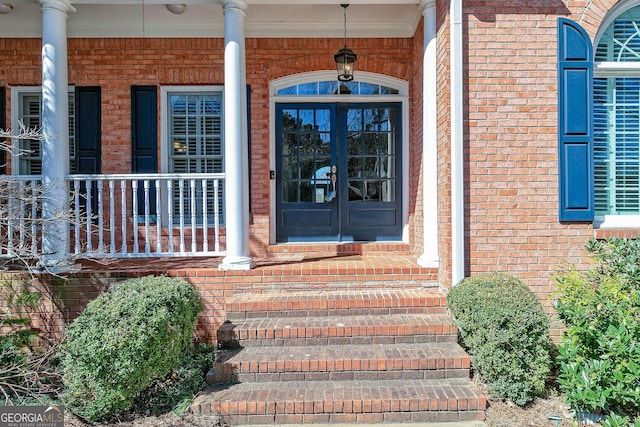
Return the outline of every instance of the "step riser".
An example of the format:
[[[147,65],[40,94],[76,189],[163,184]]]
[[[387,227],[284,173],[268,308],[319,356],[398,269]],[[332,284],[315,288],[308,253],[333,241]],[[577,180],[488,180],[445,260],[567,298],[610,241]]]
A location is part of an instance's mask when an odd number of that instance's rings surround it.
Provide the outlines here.
[[[304,372],[260,373],[244,373],[222,372],[225,370],[216,371],[207,376],[207,381],[210,383],[222,382],[233,383],[258,382],[310,381],[337,381],[360,380],[404,380],[451,379],[469,378],[470,373],[468,369],[439,369],[435,370],[419,371],[420,370],[399,371],[370,371]]]
[[[237,323],[247,319],[266,318],[288,318],[311,317],[335,317],[361,315],[382,315],[405,314],[443,314],[447,312],[447,308],[440,306],[430,306],[428,307],[397,307],[389,308],[385,307],[379,308],[342,308],[320,309],[312,309],[270,310],[266,309],[262,311],[257,310],[245,311],[231,311],[227,310],[227,320]]]
[[[481,421],[485,419],[484,411],[447,412],[439,411],[432,412],[401,412],[379,413],[360,413],[306,414],[246,415],[224,416],[220,418],[224,425],[271,425],[294,424],[313,424],[376,423],[384,424],[393,423],[424,423],[447,422],[460,422]]]
[[[278,346],[276,347],[291,346],[295,347],[302,346],[352,345],[375,344],[391,344],[432,343],[456,343],[458,338],[454,335],[416,335],[414,336],[385,336],[363,337],[345,337],[323,338],[270,339],[268,338],[262,339],[244,339],[240,341],[232,339],[218,339],[218,343],[222,349],[235,349],[245,347],[263,347]]]
[[[389,344],[443,342],[457,342],[457,329],[449,315],[417,313],[419,314],[350,316],[284,318],[270,319],[266,318],[246,319],[238,323],[227,322],[217,331],[217,339],[222,348],[262,347],[277,346],[332,345]]]
[[[418,313],[446,313],[446,297],[436,289],[413,290],[362,291],[354,290],[339,290],[315,291],[306,293],[294,292],[283,293],[279,295],[270,295],[266,298],[260,294],[248,294],[226,302],[225,307],[229,320],[236,320],[259,317],[276,318],[333,316],[356,315]]]

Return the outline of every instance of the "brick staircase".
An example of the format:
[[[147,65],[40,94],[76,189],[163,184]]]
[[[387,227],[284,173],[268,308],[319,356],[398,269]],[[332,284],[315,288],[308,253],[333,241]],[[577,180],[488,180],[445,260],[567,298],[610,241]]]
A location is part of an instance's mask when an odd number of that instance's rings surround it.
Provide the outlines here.
[[[297,424],[328,423],[455,422],[483,420],[486,400],[469,379],[470,358],[456,343],[456,328],[447,314],[445,295],[436,288],[377,289],[331,289],[307,291],[277,291],[238,295],[228,298],[225,304],[228,319],[218,332],[218,341],[222,349],[208,377],[210,388],[197,399],[192,408],[195,412],[217,414],[229,425],[256,424]]]

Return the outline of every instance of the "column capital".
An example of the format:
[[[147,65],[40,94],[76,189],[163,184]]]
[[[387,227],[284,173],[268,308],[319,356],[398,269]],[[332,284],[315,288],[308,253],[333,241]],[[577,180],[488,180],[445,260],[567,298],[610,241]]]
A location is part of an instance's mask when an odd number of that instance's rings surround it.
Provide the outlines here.
[[[65,0],[39,0],[42,9],[52,9],[60,11],[64,13],[75,12],[76,10],[69,1]]]
[[[248,7],[247,2],[246,0],[221,0],[221,4],[222,4],[224,10],[231,9],[238,9],[242,11],[246,11]]]
[[[422,8],[424,14],[428,9],[432,8],[435,8],[436,6],[436,0],[420,0],[419,6]]]

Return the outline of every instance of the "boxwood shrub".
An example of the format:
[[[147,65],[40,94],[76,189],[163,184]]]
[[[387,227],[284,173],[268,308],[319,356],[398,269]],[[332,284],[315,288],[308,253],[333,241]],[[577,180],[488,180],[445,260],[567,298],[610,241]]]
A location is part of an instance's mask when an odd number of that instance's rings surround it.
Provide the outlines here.
[[[137,395],[155,379],[164,377],[182,361],[192,342],[193,332],[202,304],[199,296],[188,282],[162,276],[148,276],[114,284],[111,289],[90,302],[81,314],[68,328],[61,355],[65,390],[62,401],[74,414],[91,421],[103,420],[129,408]]]
[[[476,371],[484,379],[492,396],[508,398],[518,405],[523,406],[545,390],[545,385],[551,367],[549,326],[550,322],[536,296],[519,280],[511,276],[503,274],[486,274],[465,279],[451,289],[447,296],[447,301],[459,330],[459,341],[472,357],[472,363]]]

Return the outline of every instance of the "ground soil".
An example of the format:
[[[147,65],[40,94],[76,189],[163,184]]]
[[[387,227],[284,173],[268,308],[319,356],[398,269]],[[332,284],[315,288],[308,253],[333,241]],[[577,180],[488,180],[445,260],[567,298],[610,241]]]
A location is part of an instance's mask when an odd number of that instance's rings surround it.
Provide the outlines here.
[[[568,407],[559,396],[554,395],[544,398],[537,398],[531,403],[524,407],[520,407],[508,401],[502,400],[490,399],[488,407],[486,411],[486,425],[492,427],[547,427],[556,425],[564,427],[569,427],[573,426],[572,417]],[[550,418],[552,416],[557,416],[562,418],[559,424],[554,424]]]

